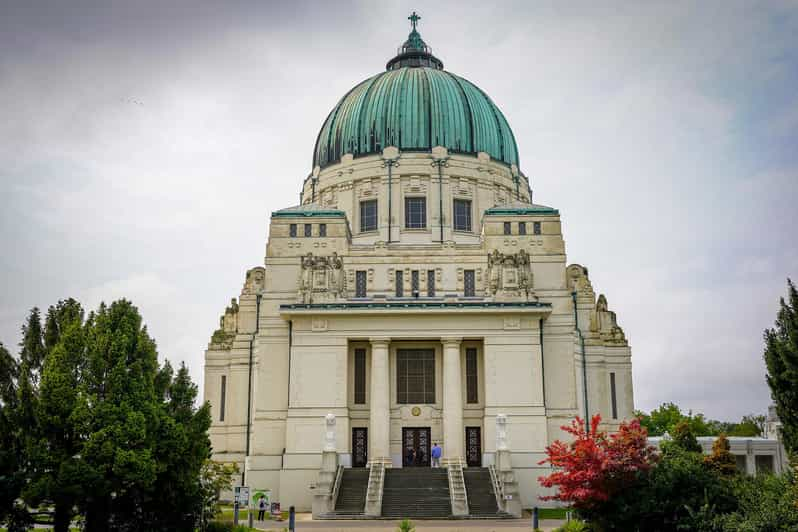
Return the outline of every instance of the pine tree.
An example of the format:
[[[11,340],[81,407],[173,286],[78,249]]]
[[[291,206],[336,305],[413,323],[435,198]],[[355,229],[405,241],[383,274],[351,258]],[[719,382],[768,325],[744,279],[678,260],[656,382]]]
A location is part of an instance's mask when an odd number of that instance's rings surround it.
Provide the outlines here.
[[[780,307],[774,328],[766,330],[764,334],[765,346],[764,358],[767,368],[767,380],[782,426],[783,445],[792,456],[798,455],[798,292],[792,281],[788,279],[788,302],[781,298]]]

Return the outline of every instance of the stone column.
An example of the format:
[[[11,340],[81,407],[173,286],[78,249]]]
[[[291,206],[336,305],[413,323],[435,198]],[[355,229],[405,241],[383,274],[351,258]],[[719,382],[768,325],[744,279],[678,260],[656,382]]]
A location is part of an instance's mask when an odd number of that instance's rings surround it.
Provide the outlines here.
[[[462,386],[460,351],[461,338],[442,338],[443,350],[443,433],[444,441],[443,456],[446,460],[464,457],[464,440]]]
[[[369,400],[370,408],[370,417],[368,437],[369,445],[369,461],[380,459],[390,459],[390,442],[389,438],[390,426],[390,395],[389,348],[390,338],[371,338],[371,347],[370,396]]]

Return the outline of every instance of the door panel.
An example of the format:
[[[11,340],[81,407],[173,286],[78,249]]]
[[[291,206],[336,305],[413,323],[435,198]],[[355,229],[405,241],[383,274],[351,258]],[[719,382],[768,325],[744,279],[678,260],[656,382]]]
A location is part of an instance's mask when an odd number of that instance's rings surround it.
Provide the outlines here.
[[[363,427],[352,428],[352,467],[365,467],[367,463],[367,453],[368,445],[367,428]]]
[[[427,427],[414,428],[412,427],[404,427],[402,431],[403,451],[402,462],[405,467],[412,467],[416,466],[423,467],[428,467],[430,464],[430,454],[431,448],[430,435],[431,429]],[[415,450],[415,457],[411,460],[409,453],[410,449]]]
[[[481,451],[481,427],[465,427],[466,451],[466,461],[468,466],[473,467],[481,467],[482,452]]]

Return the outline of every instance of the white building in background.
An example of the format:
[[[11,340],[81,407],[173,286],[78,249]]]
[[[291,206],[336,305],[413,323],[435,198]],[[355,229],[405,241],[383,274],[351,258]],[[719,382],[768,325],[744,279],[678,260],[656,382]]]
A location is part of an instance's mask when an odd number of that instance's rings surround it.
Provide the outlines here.
[[[263,264],[247,270],[240,296],[227,308],[205,354],[205,399],[211,402],[213,459],[238,462],[249,486],[272,489],[272,498],[309,510],[322,461],[326,416],[333,413],[337,462],[352,469],[377,463],[396,468],[428,464],[432,442],[442,445],[444,460],[473,467],[496,462],[496,415],[507,414],[508,454],[523,506],[538,505],[545,447],[563,434],[559,427],[579,415],[601,414],[609,431],[634,414],[630,346],[604,295],[596,295],[585,266],[567,263],[560,211],[533,202],[529,179],[521,172],[514,134],[500,109],[475,84],[446,71],[418,34],[415,28],[386,70],[354,86],[324,120],[313,151],[312,172],[301,185],[301,204],[272,213]],[[416,450],[416,464],[407,463],[408,450]]]
[[[740,437],[728,436],[730,451],[735,457],[738,471],[752,475],[767,473],[783,473],[789,465],[781,440],[769,436],[763,437]],[[705,454],[711,454],[716,437],[709,436],[696,438]],[[648,437],[649,443],[659,449],[662,442],[667,437]]]

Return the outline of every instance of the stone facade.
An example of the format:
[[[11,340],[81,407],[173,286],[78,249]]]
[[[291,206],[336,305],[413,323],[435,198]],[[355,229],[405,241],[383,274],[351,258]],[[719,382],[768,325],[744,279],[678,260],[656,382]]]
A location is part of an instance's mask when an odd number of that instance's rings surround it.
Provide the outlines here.
[[[355,430],[367,429],[366,459],[402,468],[404,452],[403,429],[428,429],[429,439],[442,445],[444,458],[474,458],[476,444],[481,465],[497,463],[496,415],[507,415],[503,468],[512,469],[524,507],[538,505],[542,491],[536,479],[547,470],[538,464],[549,442],[564,436],[559,427],[578,415],[600,413],[610,431],[633,412],[630,346],[605,296],[595,294],[585,266],[567,264],[559,211],[532,203],[528,180],[515,166],[492,160],[487,154],[455,154],[437,146],[429,152],[404,152],[389,146],[382,153],[355,158],[345,154],[337,164],[315,169],[303,184],[301,205],[272,213],[264,264],[247,271],[241,295],[227,308],[205,354],[205,398],[212,404],[214,459],[239,463],[250,487],[271,489],[273,499],[309,511],[324,452],[334,440],[339,463],[347,467],[362,465],[353,447]],[[400,401],[397,359],[410,349],[433,354],[426,371],[427,401]],[[407,198],[423,198],[423,227],[408,227]],[[362,202],[376,200],[376,228],[362,223]],[[458,225],[453,224],[456,200],[460,209]],[[335,424],[325,424],[328,414],[334,415]]]

